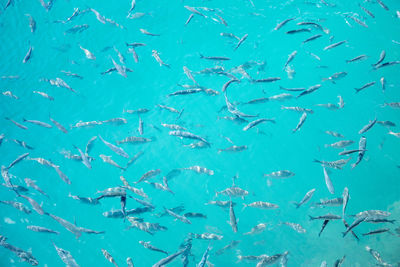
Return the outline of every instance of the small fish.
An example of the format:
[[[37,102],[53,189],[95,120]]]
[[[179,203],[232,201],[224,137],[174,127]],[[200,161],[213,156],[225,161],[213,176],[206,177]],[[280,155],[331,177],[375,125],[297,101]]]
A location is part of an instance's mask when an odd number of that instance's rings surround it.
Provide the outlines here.
[[[119,74],[126,78],[127,78],[126,69],[126,67],[124,66],[122,66],[117,63],[112,59],[114,58],[111,58],[113,64]]]
[[[276,171],[268,174],[264,174],[264,176],[272,177],[273,178],[287,178],[291,177],[295,175],[296,174],[292,172],[287,170],[282,170],[280,171]]]
[[[58,236],[59,232],[43,227],[40,226],[28,225],[27,228],[28,229],[32,231],[38,232],[49,233],[57,234]]]
[[[342,41],[326,46],[323,50],[325,50],[323,51],[329,50],[336,47],[341,45],[347,42],[346,40]]]
[[[349,60],[346,60],[346,63],[350,63],[366,59],[368,57],[365,55],[361,55],[359,56],[358,56]]]
[[[55,99],[51,96],[50,96],[46,93],[38,91],[34,91],[32,92],[40,95],[52,101]]]
[[[59,123],[50,117],[49,116],[50,121],[54,124],[55,124],[57,128],[61,131],[65,133],[69,133],[68,132],[64,126],[63,126]]]
[[[207,56],[202,56],[204,55],[200,54],[200,58],[209,60],[220,61],[225,61],[230,60],[230,58],[224,57]]]
[[[33,48],[34,47],[30,46],[27,53],[24,58],[22,62],[23,63],[27,63],[31,57],[33,49]]]
[[[307,117],[307,113],[305,111],[300,118],[298,123],[295,129],[292,130],[293,133],[297,131],[301,128],[305,121]]]
[[[385,92],[386,86],[386,81],[384,77],[381,77],[380,81],[382,90],[382,92]]]
[[[296,18],[289,18],[277,24],[275,28],[274,29],[274,30],[278,30],[286,24],[291,21],[295,19]]]
[[[386,54],[385,50],[382,50],[380,54],[380,56],[377,62],[371,65],[375,67],[379,65],[385,58]]]
[[[166,265],[172,261],[177,257],[186,251],[186,248],[183,249],[162,259],[153,265],[151,266],[154,267],[161,267]]]
[[[153,246],[150,241],[147,242],[143,241],[139,241],[140,244],[144,246],[144,248],[154,251],[163,253],[167,255],[169,254],[169,253],[163,250]]]
[[[111,263],[115,265],[117,267],[118,267],[117,263],[116,262],[109,252],[102,248],[102,250],[101,248],[102,253],[107,260]]]
[[[47,197],[49,197],[40,187],[36,185],[36,181],[32,180],[28,178],[25,178],[24,180],[26,185],[33,188],[42,194]]]
[[[313,40],[315,40],[323,36],[321,34],[317,34],[317,35],[312,36],[308,38],[302,42],[304,44]]]
[[[34,33],[36,29],[36,22],[30,14],[25,14],[25,16],[27,16],[29,20],[29,25],[32,33]]]
[[[384,9],[387,11],[390,9],[380,0],[377,0],[378,4]]]
[[[360,5],[362,4],[359,4],[360,8],[366,13],[373,18],[375,18],[374,14],[364,7]]]
[[[366,84],[359,88],[354,88],[356,92],[357,93],[358,93],[362,90],[372,86],[375,85],[376,82],[374,81],[372,82],[366,83]]]
[[[310,87],[306,90],[300,93],[296,98],[298,98],[311,93],[317,90],[321,87],[321,84],[318,84]]]
[[[336,142],[332,144],[325,144],[325,147],[342,148],[346,147],[354,143],[354,141],[350,140],[343,140]]]
[[[307,28],[300,28],[302,29],[291,30],[286,32],[286,34],[294,34],[307,32],[311,32],[311,30]]]
[[[57,252],[57,253],[62,261],[67,265],[65,266],[72,267],[79,267],[75,260],[72,256],[70,252],[61,248],[56,246],[53,241],[53,244]]]
[[[390,229],[388,228],[382,228],[380,229],[379,229],[366,233],[361,234],[364,236],[378,234],[390,231]]]
[[[318,235],[319,236],[321,236],[322,233],[325,228],[329,222],[331,220],[327,219],[325,220],[324,221],[322,225],[321,229]],[[321,266],[323,266],[322,263]]]
[[[157,50],[152,50],[152,55],[160,65],[161,68],[161,66],[165,66],[169,68],[170,68],[170,65],[163,62],[159,55],[159,52],[155,51]]]
[[[95,60],[96,58],[93,53],[89,51],[90,50],[84,48],[81,46],[79,46],[82,51],[84,51],[85,54],[88,59]]]
[[[164,206],[164,209],[167,213],[173,217],[174,217],[179,220],[187,224],[191,224],[191,221],[184,216],[178,214],[168,209],[167,210]]]
[[[233,49],[236,50],[237,50],[242,43],[247,39],[248,35],[249,34],[245,34],[238,42],[235,48]]]
[[[328,189],[331,194],[334,194],[335,192],[332,182],[325,168],[325,166],[321,166],[323,167],[324,176],[326,185]]]
[[[106,141],[100,136],[99,135],[100,141],[101,139],[103,143],[113,151],[117,154],[123,157],[128,158],[129,158],[129,156],[123,149],[112,144]]]
[[[298,203],[293,203],[297,206],[295,207],[298,208],[310,200],[313,195],[315,191],[315,189],[312,189],[306,193],[302,200]]]
[[[18,127],[25,130],[29,129],[25,126],[7,117],[5,117],[5,119],[10,121]]]
[[[236,216],[234,212],[232,201],[230,199],[229,205],[229,209],[230,221],[228,222],[231,226],[234,233],[236,233],[238,230],[237,225],[237,221]]]
[[[300,233],[306,233],[306,229],[303,228],[300,224],[288,222],[284,222],[280,224],[282,224],[287,225],[297,232]]]
[[[356,167],[361,161],[363,158],[366,151],[366,138],[363,136],[362,136],[359,141],[359,148],[360,152],[358,152],[358,155],[357,160],[353,165],[352,163],[352,168]]]
[[[372,128],[374,126],[377,121],[376,117],[375,119],[371,121],[366,125],[359,131],[359,134],[362,134],[366,132]]]
[[[260,201],[258,201],[248,204],[243,203],[243,209],[245,209],[247,207],[251,207],[263,209],[277,209],[280,207],[277,205],[272,203]]]
[[[234,145],[223,149],[218,149],[219,154],[221,152],[240,152],[246,150],[248,147],[246,145],[242,146],[238,146]]]
[[[347,208],[348,201],[350,197],[349,195],[349,191],[347,187],[345,187],[342,194],[343,203],[342,206],[342,218],[344,218],[345,214],[346,206]]]
[[[261,118],[251,122],[243,128],[243,131],[246,131],[256,126],[261,123],[268,121],[273,121],[273,122],[275,121],[271,119]]]
[[[330,131],[325,131],[325,133],[335,137],[342,138],[343,138],[345,137],[341,134],[336,132]]]
[[[357,219],[348,227],[347,227],[346,231],[342,233],[344,238],[347,234],[347,233],[353,229],[361,223],[367,219],[367,216],[363,216],[365,217],[361,217]]]
[[[292,61],[297,54],[297,51],[293,51],[288,57],[288,58],[283,68],[284,69],[286,68],[288,64]]]

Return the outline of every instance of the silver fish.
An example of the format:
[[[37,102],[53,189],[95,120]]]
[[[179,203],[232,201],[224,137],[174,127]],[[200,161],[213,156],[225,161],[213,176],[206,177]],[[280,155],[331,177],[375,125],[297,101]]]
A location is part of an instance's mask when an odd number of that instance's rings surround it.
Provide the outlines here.
[[[313,195],[315,191],[315,189],[311,189],[311,190],[307,192],[303,198],[299,203],[295,203],[296,207],[297,208],[298,208],[310,200]]]
[[[103,143],[113,151],[117,154],[123,157],[128,158],[129,158],[129,156],[123,149],[112,144],[106,141],[100,136],[99,135],[100,141],[101,139]]]

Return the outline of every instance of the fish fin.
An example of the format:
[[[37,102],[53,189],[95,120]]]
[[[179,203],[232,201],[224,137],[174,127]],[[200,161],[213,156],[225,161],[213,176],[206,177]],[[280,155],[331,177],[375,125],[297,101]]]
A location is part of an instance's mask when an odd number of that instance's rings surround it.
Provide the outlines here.
[[[314,220],[316,218],[311,216],[312,215],[308,215],[310,219],[310,220]]]

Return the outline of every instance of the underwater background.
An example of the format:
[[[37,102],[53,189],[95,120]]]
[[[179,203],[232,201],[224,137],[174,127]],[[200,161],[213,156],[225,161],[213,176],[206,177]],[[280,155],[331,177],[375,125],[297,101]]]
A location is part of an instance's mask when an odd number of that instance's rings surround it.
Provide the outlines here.
[[[151,266],[167,255],[145,249],[138,241],[144,241],[173,254],[190,234],[214,233],[224,237],[220,240],[204,240],[193,238],[188,267],[198,264],[208,246],[212,247],[207,260],[216,266],[256,266],[258,261],[237,261],[240,255],[275,255],[288,251],[287,266],[320,266],[324,260],[330,267],[345,255],[343,266],[375,266],[377,262],[364,247],[368,246],[379,252],[385,263],[395,266],[400,262],[400,139],[388,131],[399,133],[400,109],[383,104],[400,102],[400,12],[400,1],[385,0],[386,9],[377,1],[262,1],[258,0],[208,1],[137,1],[129,16],[131,1],[55,1],[44,8],[39,1],[14,0],[0,14],[1,57],[0,66],[0,132],[4,137],[0,147],[0,164],[6,167],[21,154],[29,153],[28,157],[8,170],[12,184],[26,187],[28,191],[19,193],[33,198],[46,211],[81,227],[106,232],[102,234],[84,234],[77,238],[49,216],[39,214],[5,182],[0,189],[0,200],[21,202],[33,212],[26,214],[8,205],[0,206],[0,234],[7,237],[7,243],[32,253],[41,266],[65,266],[52,243],[70,252],[79,266],[111,266],[100,249],[107,250],[119,266],[126,266],[126,258],[131,257],[135,266]],[[133,186],[143,189],[155,210],[134,216],[169,228],[152,234],[130,227],[129,220],[122,218],[106,218],[102,212],[121,209],[120,198],[103,198],[100,205],[87,205],[68,196],[99,197],[98,191],[123,185],[121,175]],[[308,218],[331,213],[342,216],[342,206],[321,208],[313,204],[321,200],[341,197],[346,186],[350,195],[346,211],[346,221],[351,224],[356,213],[368,210],[389,211],[391,223],[362,223],[354,229],[359,237],[359,242],[351,234],[341,237],[346,228],[341,220],[331,220],[319,238],[322,221]],[[95,135],[123,149],[131,158],[141,152],[141,156],[124,171],[104,162],[99,155],[109,156],[122,167],[130,160],[115,153],[97,138],[90,153],[92,169],[87,168],[82,162],[65,158],[62,151],[80,155],[75,146],[84,151],[87,143]],[[343,140],[355,141],[347,149],[357,149],[361,136],[367,138],[365,156],[355,168],[351,167],[359,155],[338,156],[343,149],[324,146]],[[171,135],[161,123],[179,125],[210,142],[204,149],[185,146],[197,141]],[[157,189],[144,182],[135,184],[146,172],[158,169],[162,172],[148,181],[160,183],[169,172],[178,168],[181,172],[167,182],[173,193]],[[186,224],[169,216],[156,216],[182,204],[186,212],[203,213],[207,218],[189,218],[192,224]],[[333,161],[349,157],[350,161],[341,169],[326,168],[335,190],[332,195],[327,188],[322,165],[312,160]],[[222,117],[236,118],[228,109],[222,86],[233,78],[225,73],[235,76],[240,82],[232,82],[226,90],[227,99],[241,112],[259,117],[232,121]],[[231,230],[229,209],[207,204],[211,200],[234,201],[238,233]],[[0,247],[0,266],[28,266],[10,251]],[[28,158],[45,158],[58,166],[72,183],[66,184],[51,167],[41,165]],[[249,191],[245,199],[215,194],[233,185]],[[167,96],[174,92],[188,89],[178,85],[192,85],[217,91],[215,95],[202,91],[194,94]],[[302,114],[281,107],[297,106],[313,110],[298,131],[293,132]],[[90,127],[70,127],[79,122],[105,121],[113,118],[126,118],[126,124],[104,123]],[[296,98],[301,92],[285,91],[279,88],[308,88],[321,83],[316,92]],[[141,144],[116,144],[128,136],[146,137],[153,141]],[[278,204],[278,209],[261,209],[242,206],[256,201]],[[384,126],[377,123],[365,133],[359,134],[360,129],[376,118],[380,121],[390,121],[398,126]],[[105,74],[100,73],[116,66],[112,63],[131,69],[126,78],[115,71]],[[282,179],[263,176],[281,170],[290,170],[295,176]],[[29,224],[56,230],[59,234],[39,233],[26,229]],[[242,235],[259,223],[266,223],[266,230],[257,235]],[[244,132],[243,127],[257,118],[275,119],[275,123],[266,121]],[[293,202],[299,202],[312,188],[316,189],[310,201],[297,209]],[[386,55],[384,62],[399,62],[377,68],[370,65],[377,62],[383,49]],[[48,197],[25,185],[24,178],[33,179]],[[212,175],[181,169],[199,165],[213,171]],[[45,81],[62,78],[75,92]],[[234,240],[241,242],[219,256],[214,253]],[[136,63],[126,43],[145,43],[134,48],[138,56]],[[299,223],[307,232],[301,234],[283,222]],[[125,209],[134,209],[143,205],[128,197]],[[231,33],[240,38],[249,34],[236,50],[239,38],[223,37],[220,33]],[[379,228],[390,228],[389,232],[373,235],[361,235]],[[224,73],[201,73],[205,68],[222,67]],[[237,152],[218,151],[234,145],[248,148]],[[65,135],[50,121],[49,116],[69,130]],[[171,67],[161,66],[151,54],[155,49],[163,61]],[[245,105],[248,100],[269,97],[265,103]],[[98,21],[92,9],[116,23]],[[48,122],[53,128],[45,128],[23,120]],[[340,72],[348,73],[338,80],[322,80]],[[85,23],[89,27],[75,33],[67,30]],[[197,84],[190,80],[182,69],[184,65],[190,70]],[[375,84],[357,93],[353,90],[375,80]],[[36,20],[36,30],[32,32],[27,14]],[[207,60],[200,56],[226,57],[231,60]],[[281,101],[270,98],[283,93],[292,94]],[[280,77],[276,82],[254,82],[269,77]],[[34,48],[27,63],[22,63],[30,46]],[[80,46],[94,54],[95,60],[87,58]],[[301,42],[316,34],[321,34],[321,38],[305,43]],[[344,40],[348,41],[330,50],[324,47]],[[284,64],[293,50],[298,52],[285,68]],[[182,266],[180,255],[168,266]],[[74,13],[74,8],[87,11],[66,21]],[[363,61],[345,62],[360,55],[367,55]],[[126,110],[149,109],[139,116]],[[322,25],[323,30],[313,25],[296,25],[305,21]],[[344,138],[329,136],[325,131],[339,132]],[[5,117],[29,127],[22,130]],[[172,107],[182,113],[171,112],[156,105]],[[295,18],[276,30],[276,25],[289,18]],[[14,140],[23,141],[34,149],[19,146]],[[55,99],[51,100],[32,91],[44,92]],[[139,119],[143,121],[143,136],[138,131]],[[308,31],[291,34],[286,32],[302,28]],[[141,28],[160,36],[143,35]],[[246,63],[245,75],[236,68]],[[67,76],[62,71],[69,71],[82,77]],[[344,99],[344,107],[338,107],[339,95]],[[331,109],[317,104],[336,103]],[[184,6],[194,7],[201,15],[190,11]],[[116,49],[126,59],[120,63]],[[386,83],[383,91],[380,80],[383,76]],[[367,14],[359,5],[369,10],[375,17]],[[128,195],[142,199],[127,189]],[[191,13],[194,17],[185,25]]]

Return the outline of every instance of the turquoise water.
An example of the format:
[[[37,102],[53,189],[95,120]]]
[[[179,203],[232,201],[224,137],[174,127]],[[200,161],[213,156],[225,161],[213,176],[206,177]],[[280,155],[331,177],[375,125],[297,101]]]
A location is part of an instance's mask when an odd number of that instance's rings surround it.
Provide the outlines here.
[[[399,64],[373,70],[371,64],[376,63],[382,50],[386,51],[385,63],[400,60],[400,19],[396,13],[400,8],[399,2],[386,0],[387,11],[374,1],[357,2],[329,1],[330,7],[319,1],[184,1],[137,1],[131,14],[145,13],[141,18],[129,19],[130,1],[58,1],[47,11],[36,1],[14,1],[0,16],[1,47],[0,86],[2,92],[11,91],[18,99],[1,94],[1,132],[5,136],[1,146],[1,165],[7,166],[22,153],[30,153],[28,157],[9,169],[12,184],[27,187],[28,191],[18,193],[31,197],[47,212],[84,228],[106,232],[98,235],[84,233],[78,239],[48,215],[38,215],[27,201],[5,185],[0,190],[0,200],[20,202],[33,211],[28,215],[4,203],[0,209],[0,234],[6,237],[9,244],[31,252],[41,266],[64,266],[52,243],[70,252],[80,266],[111,266],[100,249],[108,250],[119,266],[126,266],[126,258],[130,256],[136,266],[151,266],[166,255],[143,248],[139,241],[151,241],[152,245],[172,253],[176,252],[188,234],[214,233],[223,236],[222,240],[212,241],[193,239],[189,267],[199,263],[208,245],[212,247],[208,261],[216,266],[255,266],[257,262],[237,261],[240,255],[274,255],[289,251],[287,266],[320,266],[324,260],[331,266],[345,255],[343,266],[374,266],[378,262],[365,250],[366,245],[379,252],[384,262],[396,267],[399,261],[400,179],[400,140],[387,132],[399,132],[398,126],[387,127],[377,124],[362,135],[357,132],[371,120],[400,122],[399,109],[381,106],[385,103],[399,102]],[[103,217],[102,212],[121,209],[119,197],[100,199],[101,205],[88,205],[69,197],[69,193],[84,197],[99,197],[95,192],[122,185],[121,174],[133,186],[143,189],[155,207],[154,211],[132,216],[167,227],[167,231],[156,232],[152,235],[129,226],[128,220]],[[346,211],[346,220],[350,225],[355,219],[349,215],[368,210],[387,210],[393,223],[362,223],[353,230],[361,240],[341,235],[346,229],[341,220],[330,221],[319,238],[322,220],[310,221],[308,215],[342,214],[342,206],[319,208],[312,204],[322,199],[341,197],[344,187],[349,188],[350,198]],[[110,156],[119,166],[125,166],[129,160],[116,154],[97,138],[89,155],[95,159],[90,169],[80,162],[65,158],[62,151],[78,154],[77,145],[84,153],[87,142],[94,136],[101,136],[111,144],[130,136],[141,136],[154,140],[144,144],[119,144],[131,158],[143,150],[143,155],[124,172],[102,161],[99,154]],[[265,122],[247,131],[241,130],[247,125],[220,118],[233,115],[228,112],[221,87],[232,78],[219,74],[201,74],[202,69],[220,66],[241,81],[228,86],[227,97],[244,114],[259,114],[259,118],[274,118],[277,123]],[[332,161],[347,157],[338,155],[343,149],[324,146],[342,140],[354,140],[353,144],[345,149],[357,149],[360,136],[368,138],[364,159],[354,168],[350,168],[357,158],[357,153],[351,155],[350,161],[340,170],[326,167],[336,193],[330,194],[325,183],[323,169],[314,159]],[[229,224],[229,209],[204,204],[213,200],[229,200],[228,196],[214,194],[231,186],[236,174],[235,184],[250,193],[244,199],[233,197],[238,230],[235,234]],[[157,189],[146,183],[133,184],[146,172],[158,169],[162,172],[148,181],[159,183],[172,170],[198,165],[214,171],[213,175],[199,174],[187,169],[169,180],[168,186],[175,194]],[[302,97],[251,105],[242,104],[253,99],[289,93],[296,97],[300,92],[287,92],[278,88],[308,88],[317,84],[323,85],[317,91]],[[184,146],[197,141],[173,136],[160,123],[177,124],[208,141],[211,146],[198,149]],[[194,84],[183,72],[183,65],[190,69],[198,85],[218,91],[218,96],[201,93],[166,97],[171,93],[184,89],[177,84]],[[158,217],[165,207],[169,209],[184,205],[185,211],[205,214],[207,218],[189,218],[192,224],[186,224],[169,216]],[[84,10],[92,8],[123,27],[101,23],[90,10],[64,23],[54,23],[72,16],[75,7]],[[245,70],[254,80],[275,77],[282,79],[271,83],[255,83],[232,68],[251,61],[261,64]],[[3,246],[0,251],[0,266],[28,266]],[[127,124],[118,125],[105,123],[88,128],[69,128],[80,121],[105,121],[114,118],[126,118]],[[303,113],[282,109],[281,106],[296,106],[313,109],[299,131],[292,133]],[[42,165],[28,158],[42,158],[52,161],[71,180],[71,184],[64,183],[53,168]],[[278,209],[266,210],[242,206],[256,201],[264,201],[279,205]],[[99,74],[113,67],[112,59],[130,70],[125,78],[116,72]],[[143,136],[138,132],[139,116],[123,111],[144,108],[151,110],[139,117],[143,120]],[[282,180],[263,176],[281,170],[290,170],[294,176]],[[58,235],[29,231],[27,225],[36,225],[59,231]],[[257,235],[242,235],[259,223],[267,223],[267,230]],[[41,80],[58,78],[65,81],[76,93]],[[341,109],[331,110],[316,104],[338,103],[338,95],[343,97],[345,104]],[[297,210],[293,202],[298,202],[314,187],[316,191],[310,200]],[[146,43],[135,49],[140,61],[135,62],[125,43]],[[291,79],[283,68],[292,51],[298,52],[289,65],[295,73]],[[246,150],[233,153],[217,151],[232,146],[228,139],[238,146],[247,146]],[[218,256],[215,252],[234,240],[240,241],[239,245]],[[240,38],[247,34],[247,39],[234,51],[238,40],[219,35],[230,32]],[[24,178],[31,178],[49,197],[25,185]],[[300,223],[307,233],[298,233],[282,222]],[[189,23],[184,25],[191,12],[183,6],[193,6],[206,17],[195,14]],[[322,80],[338,72],[349,73],[334,83]],[[296,26],[303,21],[320,23],[328,34],[313,26]],[[226,62],[200,59],[200,54],[207,56],[229,57]],[[69,130],[66,135],[50,122],[49,115]],[[78,33],[64,33],[70,28],[85,24],[90,27]],[[158,51],[162,60],[171,67],[160,66],[152,55],[152,50]],[[126,202],[127,210],[143,206],[129,197]],[[361,234],[387,227],[391,232],[365,236]],[[53,126],[50,130],[23,120],[47,122]],[[159,108],[157,103],[182,111],[181,115]],[[354,89],[373,81],[377,83],[356,94]],[[32,34],[27,13],[36,20],[36,30]],[[324,52],[324,47],[343,40],[348,42]],[[278,30],[274,30],[277,24],[289,18],[296,18]],[[34,48],[28,63],[22,63],[30,45]],[[80,46],[95,54],[96,60],[88,59]],[[34,149],[30,150],[16,144],[14,139],[24,141]],[[306,27],[310,32],[291,34],[285,32]],[[326,130],[342,133],[344,139],[325,134]],[[350,63],[345,61],[365,54],[367,59]],[[45,92],[55,100],[45,99],[32,91]],[[323,35],[318,39],[302,44],[304,40],[316,34]],[[113,46],[125,56],[125,63],[121,63]],[[61,70],[79,74],[83,79],[65,75]],[[19,128],[5,117],[25,125],[27,130]],[[375,15],[373,19],[360,8],[359,3]],[[386,90],[382,92],[380,78],[386,79]],[[179,257],[168,266],[182,266]],[[159,36],[144,35],[139,29],[144,29]],[[357,24],[351,16],[363,21],[368,27]],[[216,15],[221,16],[229,26],[223,25]],[[128,195],[143,199],[130,191]]]

